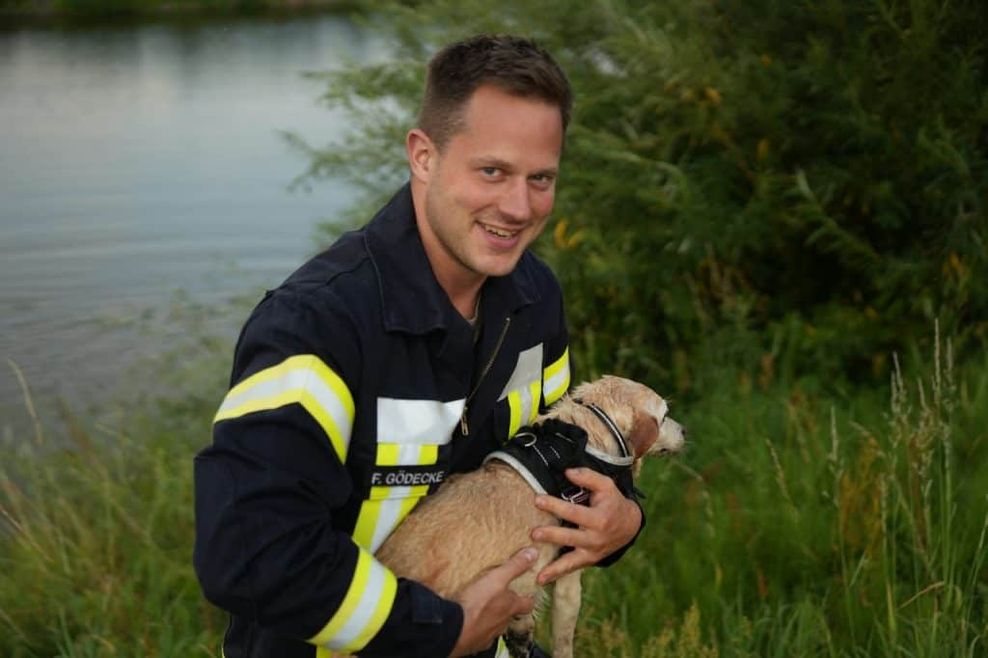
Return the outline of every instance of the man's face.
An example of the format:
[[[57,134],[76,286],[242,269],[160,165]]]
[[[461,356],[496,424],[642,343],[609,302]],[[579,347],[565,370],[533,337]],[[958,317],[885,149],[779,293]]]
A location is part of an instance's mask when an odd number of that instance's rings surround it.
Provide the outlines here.
[[[502,276],[512,271],[525,249],[541,232],[552,209],[563,138],[560,108],[540,100],[515,96],[488,84],[476,90],[465,107],[463,128],[452,136],[437,157],[437,164],[427,182],[424,220],[418,225],[439,281],[468,281],[489,276]]]

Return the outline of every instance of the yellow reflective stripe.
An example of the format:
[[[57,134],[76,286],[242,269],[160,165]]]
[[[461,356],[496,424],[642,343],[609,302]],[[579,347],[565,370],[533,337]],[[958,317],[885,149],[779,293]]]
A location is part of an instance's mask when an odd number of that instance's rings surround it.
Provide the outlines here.
[[[518,389],[509,392],[507,398],[509,409],[509,429],[508,438],[513,437],[523,425],[529,424],[534,421],[538,413],[541,388],[541,381],[536,379]]]
[[[377,525],[377,520],[380,513],[381,501],[364,500],[361,505],[356,524],[352,534],[353,540],[360,546],[370,550],[374,550],[371,546],[373,541],[374,531]]]
[[[403,498],[411,496],[416,497],[420,497],[426,495],[428,491],[429,485],[416,485],[414,486],[397,486],[393,487],[385,486],[372,486],[369,493],[368,500],[375,501]]]
[[[398,444],[377,444],[377,450],[376,465],[389,466],[397,465],[401,446]]]
[[[521,427],[522,404],[520,392],[515,390],[508,393],[507,397],[510,415],[509,424],[508,438],[513,437]]]
[[[532,424],[536,419],[538,414],[541,389],[541,382],[538,380],[534,380],[529,386],[530,408],[526,424]]]
[[[377,443],[376,464],[380,466],[419,465],[430,465],[438,462],[438,445],[427,445],[384,443]]]
[[[374,552],[428,492],[429,485],[417,485],[415,486],[371,486],[367,499],[362,502],[352,536],[357,544]],[[438,463],[438,445],[426,445],[378,443],[376,465],[381,466],[410,465],[430,465]]]
[[[400,524],[428,492],[428,484],[409,487],[372,487],[368,499],[363,501],[352,536],[357,544],[371,551],[376,551],[393,530]]]
[[[438,460],[438,445],[424,445],[420,447],[420,451],[419,464],[424,465],[429,465],[436,464]]]
[[[381,628],[393,605],[397,588],[397,581],[393,573],[374,559],[368,551],[358,547],[359,552],[353,578],[341,605],[323,629],[308,641],[331,650],[352,652],[361,650]]]
[[[240,417],[250,413],[275,409],[289,404],[298,403],[308,412],[327,435],[341,461],[345,461],[355,412],[353,399],[346,385],[338,375],[317,357],[313,355],[300,355],[287,358],[279,364],[256,373],[233,387],[228,393],[214,418],[214,422]]]
[[[568,346],[562,356],[556,361],[547,367],[543,373],[543,395],[546,405],[550,405],[557,401],[568,390],[570,383],[570,371]]]

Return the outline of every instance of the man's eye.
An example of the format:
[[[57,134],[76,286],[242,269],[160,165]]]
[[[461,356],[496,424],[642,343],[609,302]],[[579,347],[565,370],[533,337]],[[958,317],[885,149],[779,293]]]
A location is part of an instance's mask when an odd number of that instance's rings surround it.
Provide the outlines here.
[[[499,173],[499,169],[495,167],[483,167],[481,170],[484,175],[488,177],[494,177]]]

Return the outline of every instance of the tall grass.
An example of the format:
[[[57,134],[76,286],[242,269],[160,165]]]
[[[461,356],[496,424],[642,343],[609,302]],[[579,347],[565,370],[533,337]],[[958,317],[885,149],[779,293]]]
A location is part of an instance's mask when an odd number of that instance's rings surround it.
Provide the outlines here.
[[[649,527],[632,552],[610,571],[591,574],[585,599],[590,621],[582,626],[579,656],[980,656],[988,652],[988,571],[986,567],[988,519],[988,363],[970,364],[961,378],[951,365],[949,344],[937,340],[935,352],[918,374],[907,376],[896,361],[885,398],[859,391],[844,399],[808,396],[800,386],[776,385],[753,391],[744,377],[722,377],[719,388],[690,409],[675,410],[684,415],[696,450],[670,466],[653,465],[645,470]]]
[[[0,656],[152,656],[213,655],[221,628],[218,616],[206,606],[191,575],[192,504],[189,456],[195,443],[202,443],[203,430],[175,436],[156,430],[152,422],[103,427],[93,433],[74,417],[64,420],[70,444],[56,449],[38,443],[5,452],[0,490],[0,511],[5,522],[0,540]]]
[[[193,519],[191,457],[209,438],[209,423],[222,393],[229,365],[228,328],[216,326],[216,314],[229,311],[178,299],[161,323],[185,328],[185,339],[164,355],[135,364],[130,395],[122,402],[93,417],[79,418],[64,403],[57,418],[39,418],[24,378],[25,413],[35,421],[13,442],[0,445],[0,656],[216,656],[225,619],[203,599],[191,570]]]
[[[753,381],[731,367],[702,375],[711,388],[691,404],[672,402],[673,415],[690,427],[691,446],[677,461],[648,463],[644,472],[648,526],[636,546],[614,567],[587,573],[577,656],[665,657],[764,656],[977,656],[985,653],[988,581],[985,565],[988,473],[988,361],[971,362],[954,371],[946,343],[923,365],[895,366],[887,390],[824,395],[808,382]],[[181,395],[124,407],[109,421],[93,424],[64,413],[62,418],[4,448],[0,483],[0,656],[216,656],[225,617],[202,600],[189,563],[193,538],[191,457],[208,438],[209,419],[223,390],[226,356],[213,357],[201,351],[161,369],[186,383]]]

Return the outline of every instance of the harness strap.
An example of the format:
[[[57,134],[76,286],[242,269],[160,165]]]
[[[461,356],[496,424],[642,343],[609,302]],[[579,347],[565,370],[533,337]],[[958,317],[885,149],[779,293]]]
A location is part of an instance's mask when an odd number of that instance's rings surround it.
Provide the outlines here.
[[[586,431],[578,426],[555,419],[549,419],[539,424],[524,428],[499,450],[489,454],[484,461],[497,460],[506,463],[519,473],[536,492],[549,494],[577,504],[588,504],[589,492],[572,484],[565,475],[566,468],[585,467],[607,476],[614,480],[617,487],[626,497],[637,498],[638,493],[633,484],[630,468],[635,458],[628,453],[621,457],[613,457],[589,445]]]
[[[633,454],[629,449],[625,438],[622,433],[612,419],[598,406],[592,403],[587,403],[580,399],[574,398],[575,402],[592,411],[607,428],[615,439],[621,452],[621,456],[626,458],[630,457],[633,462]]]

